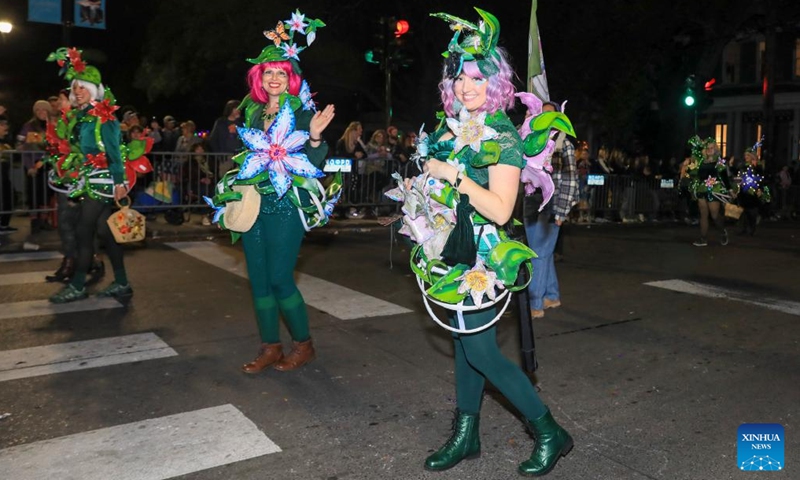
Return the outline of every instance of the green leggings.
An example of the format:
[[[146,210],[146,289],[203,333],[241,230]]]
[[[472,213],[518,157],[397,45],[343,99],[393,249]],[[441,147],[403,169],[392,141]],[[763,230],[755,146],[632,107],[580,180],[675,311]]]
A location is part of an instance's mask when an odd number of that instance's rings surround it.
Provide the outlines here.
[[[529,379],[518,366],[510,361],[501,353],[497,343],[495,325],[483,331],[472,334],[453,334],[455,350],[455,366],[457,405],[460,411],[471,414],[479,413],[485,384],[487,379],[528,419],[538,419],[547,412],[546,407],[539,397]],[[484,325],[493,319],[496,314],[496,307],[464,314],[465,325],[469,329]],[[455,325],[455,314],[450,314],[450,325]]]
[[[269,214],[261,212],[252,228],[242,235],[243,244],[260,335],[263,343],[280,343],[279,328],[279,309],[283,316],[294,341],[301,342],[309,339],[308,317],[305,302],[294,281],[294,271],[304,233],[304,229],[296,211],[283,213]]]

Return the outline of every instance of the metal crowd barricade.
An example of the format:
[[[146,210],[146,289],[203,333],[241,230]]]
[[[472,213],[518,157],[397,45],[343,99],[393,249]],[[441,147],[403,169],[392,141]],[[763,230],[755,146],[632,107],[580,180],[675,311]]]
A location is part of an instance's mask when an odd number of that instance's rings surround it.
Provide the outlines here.
[[[5,215],[17,213],[42,213],[54,211],[54,207],[50,201],[52,194],[47,185],[46,168],[36,168],[44,153],[40,151],[20,150],[6,150],[0,152],[0,215]]]
[[[234,167],[231,153],[196,153],[152,152],[147,154],[153,167],[153,172],[139,176],[131,194],[134,207],[145,213],[176,209],[195,209],[199,212],[206,207],[203,196],[213,197],[215,184],[229,170]],[[588,205],[591,216],[603,216],[607,219],[634,218],[642,215],[652,218],[677,215],[685,199],[681,200],[678,179],[629,175],[589,175],[581,179],[584,189],[582,198]],[[55,195],[47,184],[48,166],[35,170],[31,169],[42,156],[44,152],[8,150],[0,152],[0,215],[13,214],[31,214],[55,211]],[[344,187],[338,207],[339,211],[351,209],[372,209],[375,214],[386,214],[396,211],[399,205],[385,197],[384,192],[396,185],[391,174],[398,171],[405,179],[418,173],[413,163],[390,159],[374,160],[362,159],[353,161],[352,172],[344,174]],[[796,213],[800,208],[800,186],[793,185],[786,193],[780,192],[779,187],[774,189],[772,208]]]
[[[153,171],[146,174],[138,174],[136,183],[129,194],[135,207],[142,211],[156,211],[177,208],[185,209],[206,205],[202,196],[214,196],[214,188],[219,178],[234,166],[229,153],[197,153],[151,152],[146,155],[153,166]],[[44,152],[7,150],[0,152],[0,214],[30,214],[55,211],[55,192],[49,188],[47,178],[51,167],[45,165],[37,169],[33,168]]]
[[[647,177],[632,175],[605,175],[588,174],[586,181],[586,185],[589,208],[592,215],[618,216],[624,219],[643,215],[651,217],[666,214],[673,214],[678,208],[679,202],[678,179],[655,177]]]

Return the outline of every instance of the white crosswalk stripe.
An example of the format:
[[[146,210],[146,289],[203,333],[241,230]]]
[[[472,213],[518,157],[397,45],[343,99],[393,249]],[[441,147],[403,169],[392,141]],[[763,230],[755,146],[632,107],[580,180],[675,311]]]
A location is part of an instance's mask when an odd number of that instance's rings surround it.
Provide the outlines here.
[[[62,259],[62,254],[54,251],[44,251],[40,252],[35,252],[9,253],[0,254],[0,263],[27,261],[34,261],[58,259]]]
[[[25,480],[58,479],[102,480],[162,480],[269,454],[280,452],[280,448],[262,432],[234,406],[230,404],[86,432],[0,450],[0,470],[4,479]]]
[[[310,306],[344,320],[394,315],[399,314],[410,313],[411,310],[333,283],[305,274],[297,273],[297,283],[306,303]],[[238,258],[234,254],[235,250],[224,248],[212,242],[175,242],[167,245],[200,260],[244,278],[248,278],[244,257]]]
[[[800,316],[800,302],[796,302],[787,300],[765,297],[761,295],[756,295],[751,292],[722,287],[695,282],[676,279],[648,282],[645,285],[704,297],[722,299],[745,303],[760,307],[793,315]]]
[[[0,286],[20,285],[24,284],[39,283],[45,282],[45,277],[52,274],[52,271],[38,271],[34,272],[29,272],[9,274],[0,274]]]
[[[179,355],[156,335],[148,332],[139,334],[26,348],[14,350],[0,351],[0,382],[24,378],[140,361]]]
[[[240,411],[230,404],[121,425],[0,449],[0,480],[78,479],[85,480],[163,480],[280,452],[280,448]],[[100,367],[178,356],[177,352],[153,332],[135,334],[0,351],[0,383],[8,381],[22,382],[31,377],[62,374],[79,370],[97,369],[96,377],[104,376]],[[121,308],[123,304],[112,298],[91,298],[66,304],[52,304],[45,300],[0,303],[0,320],[20,319],[67,314]],[[41,283],[49,272],[33,271],[0,275],[0,287]],[[43,252],[21,254],[8,261],[30,262],[61,257]]]
[[[47,300],[38,300],[18,302],[2,304],[0,310],[0,320],[28,317],[69,313],[99,310],[115,308],[121,308],[124,306],[113,298],[107,298],[89,297],[87,299],[75,302],[63,304],[55,304],[51,303]]]

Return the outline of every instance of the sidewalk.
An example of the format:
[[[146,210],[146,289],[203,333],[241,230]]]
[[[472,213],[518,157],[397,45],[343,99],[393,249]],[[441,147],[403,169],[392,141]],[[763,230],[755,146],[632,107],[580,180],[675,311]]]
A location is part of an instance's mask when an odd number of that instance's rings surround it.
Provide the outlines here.
[[[146,242],[159,242],[205,240],[229,237],[229,233],[220,229],[215,225],[205,226],[201,223],[203,215],[196,213],[186,215],[187,221],[181,225],[173,225],[166,222],[160,213],[155,220],[148,220],[146,227]],[[28,216],[13,216],[10,224],[18,231],[8,234],[0,234],[0,253],[15,252],[26,250],[57,250],[61,247],[57,229],[43,230],[32,236],[30,232],[30,222]],[[335,235],[341,232],[368,232],[374,229],[382,229],[386,228],[379,225],[377,219],[332,219],[326,226],[312,230],[309,235]]]

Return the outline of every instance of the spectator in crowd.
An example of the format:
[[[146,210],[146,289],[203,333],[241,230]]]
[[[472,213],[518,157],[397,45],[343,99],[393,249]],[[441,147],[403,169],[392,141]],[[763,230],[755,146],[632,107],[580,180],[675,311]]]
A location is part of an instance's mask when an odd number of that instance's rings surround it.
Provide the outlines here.
[[[59,95],[50,95],[47,100],[50,105],[50,116],[49,120],[54,121],[58,116],[60,114],[61,106]]]
[[[382,199],[381,191],[387,184],[387,175],[386,177],[387,166],[392,159],[387,140],[387,131],[380,129],[374,132],[367,145],[367,160],[365,169],[366,183],[365,201],[374,204],[380,203]],[[368,215],[372,217],[376,216],[377,212],[371,207],[368,211]]]
[[[209,164],[209,159],[204,141],[193,145],[191,162],[188,167],[189,177],[188,193],[189,199],[189,203],[197,203],[202,204],[202,196],[214,197],[214,191],[215,178],[214,171]],[[213,210],[202,217],[202,225],[207,226],[211,225],[211,221],[210,216],[213,216]]]
[[[577,157],[577,167],[579,183],[578,222],[585,223],[590,221],[590,198],[588,184],[588,175],[591,169],[591,162],[588,148],[580,148]]]
[[[196,135],[196,125],[192,120],[188,120],[181,123],[180,128],[181,134],[178,138],[175,150],[176,153],[187,153],[191,152],[194,145],[201,142],[203,140]]]
[[[170,115],[168,115],[163,118],[163,127],[160,131],[162,140],[158,150],[162,152],[174,152],[176,148],[179,136],[180,136],[180,131],[176,129],[176,121],[174,117]]]
[[[10,125],[5,115],[0,115],[0,211],[10,212],[13,207],[13,188],[10,180],[11,172],[11,160],[10,155],[3,153],[3,151],[11,150],[13,141],[10,132]],[[10,226],[11,213],[0,214],[0,235],[15,232],[16,228]]]
[[[343,134],[336,144],[335,153],[335,157],[349,158],[353,160],[353,173],[347,176],[345,189],[347,199],[351,204],[361,202],[362,198],[360,176],[363,175],[366,165],[366,147],[361,138],[363,134],[363,128],[360,122],[352,121],[346,128]],[[360,211],[354,207],[351,207],[348,213],[349,218],[357,218],[363,215],[363,211]]]
[[[387,137],[386,141],[387,149],[392,157],[396,157],[395,156],[400,146],[401,136],[397,127],[392,125],[386,128]]]
[[[34,103],[33,110],[33,117],[23,125],[17,137],[17,148],[20,150],[37,152],[23,155],[23,166],[27,173],[26,189],[28,205],[31,210],[43,209],[47,208],[48,189],[46,183],[46,176],[43,168],[42,153],[45,147],[45,140],[48,121],[50,117],[51,107],[49,102],[45,100],[39,100]],[[31,233],[36,234],[42,229],[52,228],[47,222],[47,213],[32,213],[31,218]]]
[[[130,140],[129,134],[128,132],[132,126],[140,126],[140,121],[138,113],[135,110],[131,109],[126,111],[122,114],[122,120],[120,123],[120,129],[126,142]]]
[[[551,161],[553,169],[552,176],[555,189],[552,198],[538,214],[533,222],[526,221],[526,229],[529,245],[538,257],[533,259],[533,277],[528,287],[532,318],[543,318],[545,309],[556,308],[561,305],[560,293],[553,255],[561,227],[567,220],[571,210],[578,200],[578,177],[574,146],[564,132],[559,132],[556,138],[556,145]],[[543,112],[559,111],[557,103],[549,102],[543,105]],[[526,205],[526,217],[531,218],[529,212],[538,210],[539,201],[535,208],[530,204]],[[541,196],[541,192],[529,197]]]
[[[402,135],[395,157],[397,160],[397,170],[403,178],[411,178],[420,174],[421,172],[415,162],[411,160],[413,155],[416,151],[416,147],[415,142],[417,138],[417,134],[414,132],[407,132]]]
[[[792,199],[790,194],[790,190],[792,185],[792,177],[790,169],[788,165],[784,165],[781,169],[778,175],[781,206],[781,218],[788,221],[791,217]]]
[[[238,109],[239,101],[235,100],[228,100],[225,105],[221,117],[216,120],[210,133],[209,142],[210,151],[216,153],[236,153],[242,149],[242,145],[237,132],[237,127],[241,127],[243,123],[240,110]]]

